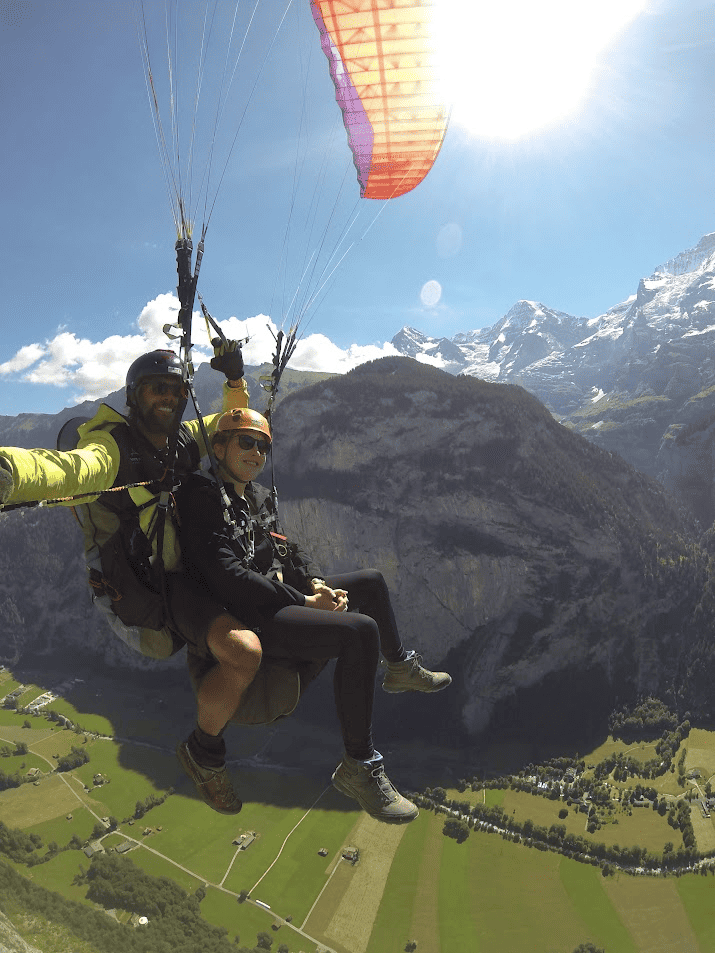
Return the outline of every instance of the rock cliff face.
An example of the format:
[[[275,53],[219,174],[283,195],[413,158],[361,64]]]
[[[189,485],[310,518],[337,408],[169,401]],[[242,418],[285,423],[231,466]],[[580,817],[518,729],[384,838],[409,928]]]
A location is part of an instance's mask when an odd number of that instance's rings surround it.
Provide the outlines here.
[[[593,720],[601,724],[614,704],[643,692],[678,692],[676,703],[707,713],[710,703],[708,637],[715,610],[701,604],[708,577],[707,556],[695,543],[690,527],[660,486],[617,457],[559,424],[543,405],[521,388],[450,375],[406,358],[388,358],[296,392],[284,400],[276,417],[275,461],[284,525],[331,572],[370,566],[381,569],[389,582],[404,642],[455,675],[455,685],[441,697],[428,730],[438,737],[460,733],[473,737],[489,729],[521,735]],[[87,595],[79,535],[68,512],[44,509],[0,514],[0,653],[7,661],[81,653],[118,665],[153,665],[124,649],[98,622]]]
[[[284,520],[331,571],[375,564],[387,576],[405,639],[435,664],[444,661],[457,674],[452,714],[471,735],[490,726],[524,733],[551,719],[597,717],[620,696],[667,691],[674,682],[677,657],[691,640],[686,624],[699,600],[704,558],[691,539],[690,530],[659,485],[620,460],[558,424],[542,405],[520,388],[452,377],[404,359],[387,359],[358,369],[346,377],[307,389],[286,400],[278,420],[276,439]]]
[[[18,934],[10,920],[0,911],[0,953],[42,953],[35,947],[30,945]]]

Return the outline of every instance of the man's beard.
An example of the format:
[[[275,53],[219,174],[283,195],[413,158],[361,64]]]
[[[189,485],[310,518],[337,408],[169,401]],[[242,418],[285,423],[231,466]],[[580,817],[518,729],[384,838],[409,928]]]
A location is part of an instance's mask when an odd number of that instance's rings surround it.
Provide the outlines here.
[[[171,416],[160,415],[153,409],[145,413],[138,410],[138,417],[142,425],[148,433],[159,434],[169,437],[176,431],[178,424],[178,416],[179,412],[177,408]]]

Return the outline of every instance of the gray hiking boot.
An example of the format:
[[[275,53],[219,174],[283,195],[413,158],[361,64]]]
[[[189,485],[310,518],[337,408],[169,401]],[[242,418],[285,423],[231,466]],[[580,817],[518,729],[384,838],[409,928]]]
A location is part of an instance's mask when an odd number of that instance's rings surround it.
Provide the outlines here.
[[[213,809],[221,814],[232,815],[239,813],[242,808],[242,802],[235,793],[225,765],[217,769],[200,766],[194,759],[189,750],[187,741],[183,741],[177,748],[177,756],[181,766],[194,783],[198,792],[204,801]]]
[[[374,755],[369,761],[358,761],[346,754],[332,776],[333,785],[342,793],[358,801],[362,809],[371,816],[379,820],[394,823],[406,823],[416,818],[419,812],[414,804],[399,794],[385,774],[382,756],[376,751]]]
[[[387,673],[383,682],[383,690],[389,693],[397,693],[411,691],[415,691],[428,693],[441,691],[451,684],[452,679],[449,674],[441,672],[431,672],[421,665],[422,657],[411,651],[405,660],[397,663],[387,663]]]

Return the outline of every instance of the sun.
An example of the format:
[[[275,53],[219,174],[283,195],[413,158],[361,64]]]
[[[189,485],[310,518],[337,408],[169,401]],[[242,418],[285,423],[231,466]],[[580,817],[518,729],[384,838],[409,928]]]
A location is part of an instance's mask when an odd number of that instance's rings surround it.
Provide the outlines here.
[[[434,7],[437,33],[438,69],[444,81],[446,99],[452,103],[452,121],[483,138],[516,139],[563,120],[576,113],[587,94],[599,54],[627,24],[647,8],[647,0],[516,0],[498,3],[493,0],[438,0]]]

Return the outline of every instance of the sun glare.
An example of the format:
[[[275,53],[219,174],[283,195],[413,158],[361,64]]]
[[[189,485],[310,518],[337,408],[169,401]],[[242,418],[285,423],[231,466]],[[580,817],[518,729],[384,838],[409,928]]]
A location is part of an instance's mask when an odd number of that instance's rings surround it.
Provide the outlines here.
[[[586,97],[599,54],[627,24],[646,8],[647,0],[519,0],[497,3],[480,0],[441,0],[436,4],[440,74],[445,77],[446,97],[452,104],[452,120],[476,135],[488,138],[515,139],[562,120],[576,112]]]

